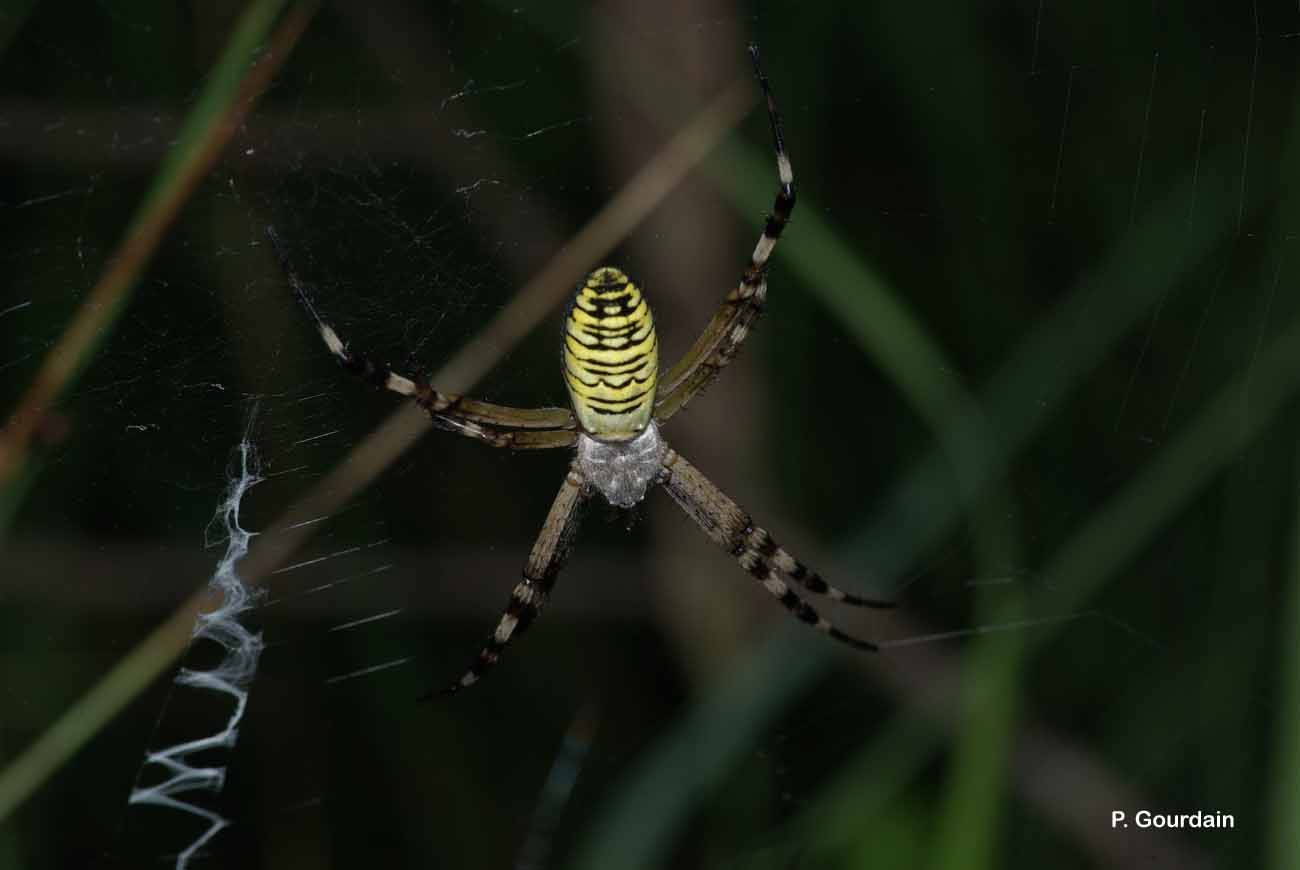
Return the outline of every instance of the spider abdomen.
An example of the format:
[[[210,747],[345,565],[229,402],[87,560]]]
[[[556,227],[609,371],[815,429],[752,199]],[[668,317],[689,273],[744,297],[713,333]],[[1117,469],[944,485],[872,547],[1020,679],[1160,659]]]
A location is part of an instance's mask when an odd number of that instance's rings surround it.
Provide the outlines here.
[[[593,271],[577,291],[566,318],[563,358],[565,380],[577,420],[585,432],[602,441],[624,441],[637,437],[650,423],[658,375],[658,344],[652,315],[642,292],[618,269],[606,267]]]

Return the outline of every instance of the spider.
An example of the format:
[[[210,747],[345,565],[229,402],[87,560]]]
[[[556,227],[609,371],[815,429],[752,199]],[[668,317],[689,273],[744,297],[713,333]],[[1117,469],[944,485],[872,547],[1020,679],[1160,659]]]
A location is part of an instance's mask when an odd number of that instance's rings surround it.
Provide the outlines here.
[[[892,602],[855,596],[836,588],[791,555],[730,498],[665,442],[658,429],[715,379],[736,354],[765,305],[767,264],[796,204],[792,168],[784,146],[783,125],[755,44],[748,47],[756,79],[765,97],[779,180],[776,198],[747,269],[688,353],[666,372],[660,372],[655,324],[642,290],[617,267],[597,267],[576,290],[564,318],[562,365],[571,408],[518,409],[441,392],[419,378],[404,377],[348,345],[319,313],[306,286],[294,270],[274,228],[266,230],[289,283],[331,353],[345,369],[372,384],[413,400],[428,413],[435,426],[499,447],[520,451],[576,447],[576,453],[499,622],[464,675],[442,691],[446,695],[475,684],[497,661],[512,639],[525,631],[540,613],[570,552],[584,504],[598,493],[615,507],[629,508],[643,500],[649,488],[659,484],[712,541],[733,555],[743,569],[801,621],[843,643],[862,650],[877,650],[876,644],[840,631],[790,587],[792,582],[817,595],[854,606],[892,607]]]

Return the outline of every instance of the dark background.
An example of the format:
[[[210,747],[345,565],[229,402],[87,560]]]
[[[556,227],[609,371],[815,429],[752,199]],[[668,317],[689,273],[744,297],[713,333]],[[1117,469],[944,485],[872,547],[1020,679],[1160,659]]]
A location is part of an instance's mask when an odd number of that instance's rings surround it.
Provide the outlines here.
[[[564,472],[564,455],[515,455],[434,431],[316,526],[244,619],[266,642],[235,747],[194,759],[229,769],[223,792],[189,796],[229,820],[193,867],[1293,867],[1300,863],[1296,534],[1297,102],[1300,12],[1288,3],[706,3],[544,3],[324,5],[157,249],[115,327],[65,395],[20,487],[10,486],[0,515],[0,799],[17,760],[210,575],[225,546],[210,523],[246,431],[266,477],[242,502],[243,528],[266,532],[291,502],[335,468],[396,405],[338,370],[294,303],[262,232],[272,222],[343,335],[407,372],[433,372],[476,334],[725,84],[747,74],[745,43],[758,40],[783,112],[801,203],[772,264],[769,313],[724,378],[665,429],[665,436],[792,550],[847,590],[898,597],[897,612],[824,611],[847,629],[888,642],[881,655],[852,654],[797,626],[658,491],[630,514],[594,507],[547,613],[478,688],[428,705],[415,697],[457,676],[499,614]],[[13,408],[106,265],[236,25],[235,3],[25,4],[0,14],[0,407]],[[171,665],[0,824],[0,867],[167,866],[203,826],[175,811],[126,804],[133,785],[158,781],[143,753],[220,730],[230,701],[174,684]],[[757,102],[723,144],[605,257],[637,278],[654,304],[666,364],[684,352],[746,263],[776,185],[764,115]],[[493,401],[561,405],[557,307],[473,389]],[[1110,829],[1112,810],[1233,813],[1232,831]],[[209,666],[218,656],[204,643],[185,662]]]

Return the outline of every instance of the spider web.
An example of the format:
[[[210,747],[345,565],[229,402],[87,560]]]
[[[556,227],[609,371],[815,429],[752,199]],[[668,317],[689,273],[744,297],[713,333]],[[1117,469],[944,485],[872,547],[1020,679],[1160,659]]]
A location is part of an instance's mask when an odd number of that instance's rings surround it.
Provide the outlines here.
[[[593,509],[546,614],[476,690],[431,707],[413,699],[458,675],[501,610],[563,474],[566,456],[518,456],[434,432],[335,508],[297,519],[312,536],[258,581],[263,595],[241,621],[265,641],[235,743],[185,760],[225,771],[204,809],[228,823],[189,858],[190,866],[859,866],[1245,866],[1263,863],[1288,768],[1277,760],[1285,725],[1294,430],[1285,353],[1295,317],[1295,83],[1300,11],[1294,4],[1073,4],[1028,0],[955,11],[944,3],[827,10],[810,4],[687,4],[652,16],[632,2],[592,10],[535,3],[321,10],[160,245],[112,333],[42,428],[37,473],[4,534],[3,769],[210,576],[221,555],[202,534],[232,483],[231,446],[255,444],[263,480],[239,505],[241,527],[273,541],[285,509],[348,463],[395,404],[339,371],[289,294],[263,234],[273,224],[325,314],[347,340],[409,374],[436,372],[491,321],[666,142],[745,69],[745,42],[758,39],[784,115],[801,203],[773,262],[768,316],[722,379],[667,428],[664,435],[792,551],[845,589],[900,596],[897,614],[823,613],[888,648],[864,662],[798,627],[657,492],[632,514]],[[0,393],[12,408],[100,274],[234,26],[236,9],[32,5],[0,17],[0,202],[7,281],[0,295]],[[221,731],[230,701],[173,687],[170,667],[18,809],[0,844],[13,866],[172,866],[203,831],[193,817],[127,802],[148,758]],[[776,182],[758,104],[729,139],[606,255],[647,288],[670,362],[687,348],[745,262]],[[508,404],[562,405],[556,306],[491,353],[473,394]],[[1112,811],[1233,812],[1234,831],[1113,830]],[[221,665],[219,651],[196,645],[180,663],[190,674]]]

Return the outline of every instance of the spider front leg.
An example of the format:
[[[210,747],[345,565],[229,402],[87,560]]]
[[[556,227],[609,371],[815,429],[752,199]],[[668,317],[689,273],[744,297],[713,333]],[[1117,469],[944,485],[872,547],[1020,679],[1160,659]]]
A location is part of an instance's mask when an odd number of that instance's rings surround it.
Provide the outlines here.
[[[783,126],[770,85],[761,67],[758,47],[752,43],[749,48],[755,74],[765,97],[777,167],[778,185],[776,197],[748,266],[736,287],[725,298],[721,307],[685,356],[662,376],[654,415],[659,422],[666,421],[715,380],[723,368],[730,363],[747,337],[754,323],[765,310],[767,263],[792,214],[796,200],[791,163],[785,148]]]
[[[307,285],[298,276],[290,261],[285,245],[273,228],[268,226],[266,233],[296,298],[314,322],[324,343],[343,368],[368,383],[413,400],[428,413],[433,424],[439,428],[467,436],[491,445],[511,449],[546,449],[570,446],[576,442],[576,424],[570,410],[558,408],[520,409],[483,402],[439,391],[420,378],[407,377],[392,370],[389,366],[377,363],[368,355],[350,346],[320,314]]]
[[[797,618],[836,640],[859,649],[877,650],[877,644],[847,634],[822,617],[789,586],[778,574],[802,585],[811,592],[851,605],[884,608],[895,606],[891,602],[852,595],[830,585],[815,572],[811,571],[777,544],[766,530],[753,524],[752,518],[696,468],[674,451],[668,448],[665,455],[660,482],[679,506],[717,544],[730,552],[753,578],[757,580]]]
[[[512,591],[510,600],[496,627],[469,668],[458,681],[442,690],[442,694],[450,694],[475,684],[484,673],[496,664],[502,652],[512,639],[525,631],[539,614],[570,551],[574,537],[580,524],[581,510],[591,491],[575,462],[570,468],[531,552],[523,573],[523,579]]]

